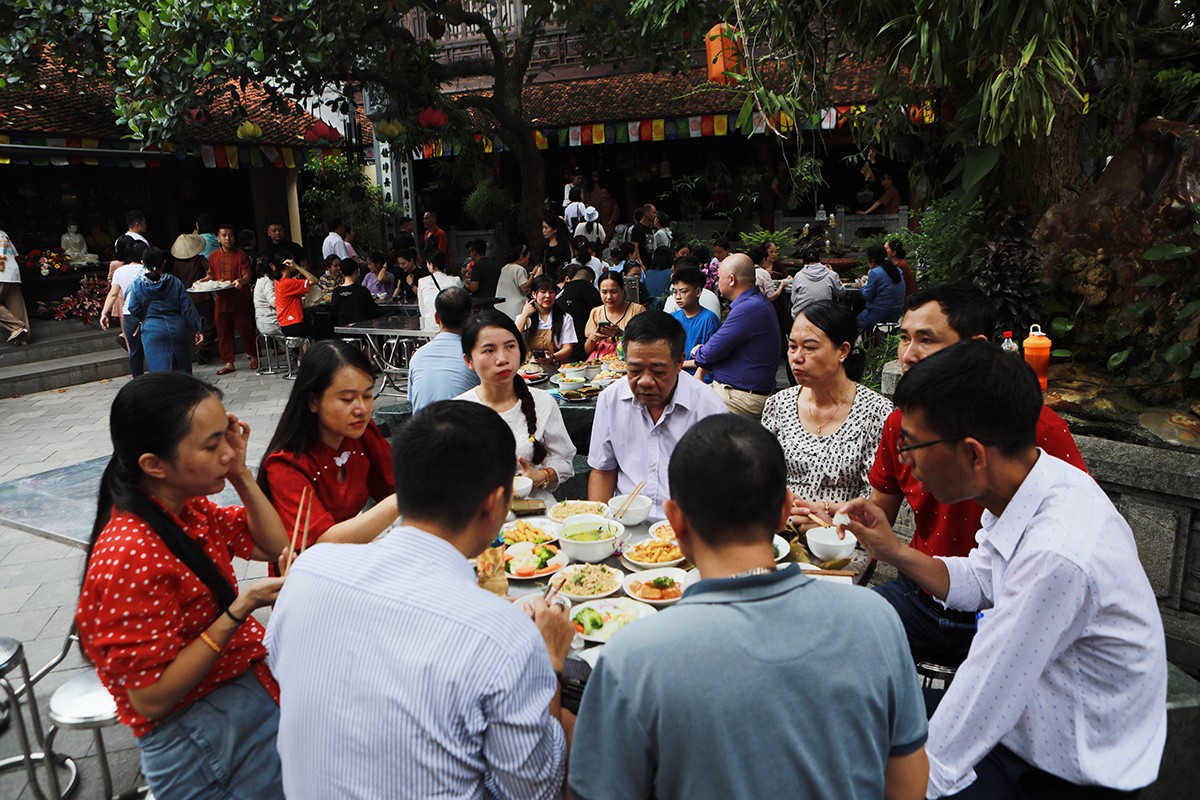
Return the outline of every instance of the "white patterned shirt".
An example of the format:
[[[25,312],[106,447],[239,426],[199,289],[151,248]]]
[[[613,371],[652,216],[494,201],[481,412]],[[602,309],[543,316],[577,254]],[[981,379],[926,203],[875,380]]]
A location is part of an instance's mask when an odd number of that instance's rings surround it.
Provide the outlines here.
[[[530,618],[513,605],[478,587],[470,564],[448,541],[416,528],[399,525],[373,544],[317,544],[295,561],[270,620],[265,641],[281,692],[278,744],[288,800],[362,798],[558,798],[562,788],[566,751],[564,731],[548,710],[558,686],[543,639]]]
[[[1127,791],[1146,786],[1156,779],[1166,737],[1166,661],[1164,632],[1154,594],[1139,562],[1131,530],[1099,486],[1084,472],[1039,450],[1038,460],[999,518],[985,511],[977,547],[968,557],[943,558],[951,577],[946,606],[962,610],[983,610],[970,652],[930,722],[927,747],[930,763],[928,798],[959,792],[975,779],[974,766],[999,744],[1034,766],[1076,784],[1101,786]]]

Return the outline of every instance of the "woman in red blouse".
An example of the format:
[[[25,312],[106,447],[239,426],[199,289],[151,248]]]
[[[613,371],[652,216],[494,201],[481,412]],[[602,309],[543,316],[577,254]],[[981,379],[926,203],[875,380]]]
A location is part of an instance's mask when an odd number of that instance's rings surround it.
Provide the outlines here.
[[[262,626],[249,614],[275,601],[284,579],[270,577],[239,590],[231,558],[275,559],[289,546],[286,531],[244,462],[250,429],[222,407],[220,391],[184,372],[148,373],[121,389],[109,411],[114,451],[100,485],[98,508],[76,618],[81,645],[116,702],[119,719],[137,735],[143,771],[155,796],[162,799],[214,797],[273,798],[283,796],[275,739],[278,722],[278,687],[267,668]],[[245,506],[218,507],[206,497],[222,490],[229,479]]]
[[[390,445],[373,420],[375,369],[362,351],[340,340],[324,340],[312,346],[301,364],[292,391],[258,473],[258,481],[290,531],[298,515],[308,520],[308,539],[299,546],[316,542],[370,542],[397,519]],[[312,499],[311,514],[299,507],[306,486]],[[362,513],[369,498],[377,502],[368,512]]]

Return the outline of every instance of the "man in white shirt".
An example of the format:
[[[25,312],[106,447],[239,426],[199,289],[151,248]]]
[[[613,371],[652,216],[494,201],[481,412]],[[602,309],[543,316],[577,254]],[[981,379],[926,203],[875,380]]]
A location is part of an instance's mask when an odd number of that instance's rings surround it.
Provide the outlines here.
[[[265,643],[281,692],[279,750],[288,800],[355,798],[505,797],[540,800],[562,796],[566,753],[558,681],[575,628],[560,605],[548,607],[541,598],[515,605],[480,588],[469,562],[492,543],[509,512],[516,444],[509,427],[494,411],[478,403],[442,401],[425,408],[397,433],[393,442],[397,509],[403,522],[372,544],[316,544],[294,562],[271,617]]]
[[[136,209],[132,209],[126,214],[127,230],[124,235],[142,242],[149,247],[149,242],[145,235],[148,229],[148,225],[144,213]],[[114,242],[114,249],[116,246],[116,242]]]
[[[931,558],[896,538],[881,508],[861,498],[841,508],[853,521],[847,526],[876,558],[890,563],[949,608],[978,612],[977,633],[966,658],[931,718],[927,748],[930,764],[928,798],[1115,798],[1142,788],[1156,779],[1166,735],[1166,665],[1164,633],[1153,591],[1140,568],[1132,531],[1089,475],[1035,447],[1035,434],[1043,398],[1029,366],[987,342],[971,340],[952,345],[914,365],[901,380],[894,398],[904,417],[897,448],[923,486],[944,504],[973,499],[985,508],[977,548],[966,557]]]
[[[322,245],[322,258],[325,259],[332,255],[336,255],[341,260],[347,260],[349,256],[343,237],[346,225],[340,216],[335,216],[330,219],[328,223],[329,232]]]
[[[647,311],[630,319],[624,337],[628,379],[615,381],[598,396],[587,460],[591,470],[588,486],[588,500],[605,502],[615,495],[629,493],[638,482],[646,482],[641,493],[652,501],[651,517],[663,519],[663,504],[670,496],[667,467],[676,444],[697,421],[728,410],[718,397],[700,381],[683,371],[685,332],[680,323],[665,312]]]

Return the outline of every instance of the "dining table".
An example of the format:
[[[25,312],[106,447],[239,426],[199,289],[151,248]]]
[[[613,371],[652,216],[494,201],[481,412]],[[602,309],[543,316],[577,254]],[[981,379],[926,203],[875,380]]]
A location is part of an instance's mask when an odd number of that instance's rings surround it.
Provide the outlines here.
[[[419,346],[437,335],[438,330],[421,328],[421,317],[407,314],[392,314],[337,327],[333,330],[338,336],[365,340],[370,358],[382,375],[383,383],[377,394],[381,396],[391,393],[407,397],[409,364],[412,355]]]

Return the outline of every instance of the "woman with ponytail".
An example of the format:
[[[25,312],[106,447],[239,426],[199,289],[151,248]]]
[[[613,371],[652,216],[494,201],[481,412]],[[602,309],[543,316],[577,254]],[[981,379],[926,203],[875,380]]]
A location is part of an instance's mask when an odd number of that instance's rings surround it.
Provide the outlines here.
[[[905,296],[905,283],[900,269],[888,259],[885,249],[877,244],[868,248],[867,255],[869,271],[861,293],[866,307],[858,314],[857,323],[860,330],[869,331],[878,323],[896,323],[902,314]]]
[[[120,390],[109,412],[113,454],[103,476],[76,619],[81,645],[116,702],[118,718],[132,729],[141,751],[142,769],[155,796],[164,800],[183,798],[283,798],[276,744],[279,689],[267,666],[262,627],[250,614],[275,602],[284,580],[271,577],[239,589],[231,558],[277,560],[290,544],[282,524],[245,464],[249,428],[223,407],[219,390],[185,373],[161,372],[143,375]],[[229,480],[245,506],[219,507],[206,497],[221,491]]]
[[[189,374],[192,370],[192,347],[201,343],[204,323],[181,281],[164,268],[167,252],[155,247],[149,247],[142,258],[146,272],[132,284],[129,306],[130,315],[139,320],[146,368],[150,372],[178,370]]]
[[[534,298],[528,302],[515,320],[516,329],[522,331],[525,349],[534,353],[536,358],[542,358],[541,354],[559,364],[568,362],[578,338],[573,318],[565,312],[563,306],[557,303],[558,287],[550,277],[542,275],[532,279],[531,290]]]
[[[469,368],[478,374],[481,385],[455,398],[483,404],[496,411],[512,430],[516,439],[516,472],[530,478],[535,486],[531,497],[553,501],[552,492],[562,482],[572,477],[576,448],[568,435],[559,409],[553,397],[543,390],[529,388],[517,372],[526,359],[526,345],[514,322],[502,312],[485,309],[469,319],[462,334],[464,358]]]
[[[257,480],[290,531],[298,518],[308,523],[307,546],[319,541],[359,543],[370,542],[397,519],[391,447],[372,418],[374,404],[375,370],[367,356],[358,348],[339,340],[324,340],[312,346],[304,358],[276,430],[268,445]],[[368,500],[375,500],[375,506],[363,513]],[[305,492],[313,499],[300,503]]]

